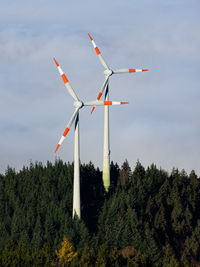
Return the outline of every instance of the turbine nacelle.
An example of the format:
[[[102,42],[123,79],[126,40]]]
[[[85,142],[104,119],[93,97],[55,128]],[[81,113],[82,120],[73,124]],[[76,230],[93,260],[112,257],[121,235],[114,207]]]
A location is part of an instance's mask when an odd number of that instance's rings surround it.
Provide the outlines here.
[[[108,77],[112,75],[113,73],[114,72],[110,69],[106,69],[104,72],[105,76],[109,76]]]
[[[83,107],[84,105],[85,104],[81,101],[75,101],[74,103],[74,107],[79,109]]]

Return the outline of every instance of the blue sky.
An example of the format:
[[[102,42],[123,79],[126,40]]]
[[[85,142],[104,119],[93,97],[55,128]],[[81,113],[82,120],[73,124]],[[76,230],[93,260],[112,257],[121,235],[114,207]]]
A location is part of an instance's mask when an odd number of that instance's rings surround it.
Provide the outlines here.
[[[200,3],[193,0],[159,1],[155,0],[127,1],[112,0],[108,1],[53,1],[37,0],[30,2],[22,0],[1,3],[0,16],[0,172],[4,172],[8,164],[18,170],[32,161],[54,161],[56,157],[72,162],[73,158],[73,127],[55,157],[54,150],[73,112],[73,101],[65,88],[53,60],[54,55],[62,67],[80,99],[85,100],[95,99],[104,80],[103,69],[95,53],[87,34],[91,34],[97,44],[109,66],[114,69],[121,68],[148,68],[150,72],[113,76],[110,80],[110,99],[130,102],[129,106],[111,107],[110,113],[111,159],[121,165],[126,157],[133,168],[138,158],[145,167],[153,163],[169,171],[174,167],[190,172],[193,168],[200,175],[199,165],[200,159],[200,91],[199,87],[200,55],[200,21],[199,17]],[[103,148],[103,108],[99,107],[91,117],[89,108],[85,108],[80,111],[80,121],[81,161],[86,163],[91,161],[101,169]]]

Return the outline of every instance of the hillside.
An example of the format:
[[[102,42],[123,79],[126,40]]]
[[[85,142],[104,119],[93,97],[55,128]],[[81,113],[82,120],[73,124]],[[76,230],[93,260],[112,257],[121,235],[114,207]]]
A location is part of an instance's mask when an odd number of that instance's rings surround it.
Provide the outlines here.
[[[0,229],[0,266],[59,266],[63,265],[68,266],[200,266],[200,181],[193,170],[189,175],[174,168],[170,174],[163,170],[158,168],[153,164],[146,169],[138,161],[132,172],[126,160],[120,169],[117,164],[111,164],[111,188],[107,195],[104,190],[101,177],[101,173],[92,163],[81,165],[81,208],[82,216],[81,220],[71,218],[72,210],[73,164],[57,161],[53,164],[49,162],[44,166],[40,163],[32,164],[18,172],[9,167],[4,175],[0,175],[0,210],[1,214]]]

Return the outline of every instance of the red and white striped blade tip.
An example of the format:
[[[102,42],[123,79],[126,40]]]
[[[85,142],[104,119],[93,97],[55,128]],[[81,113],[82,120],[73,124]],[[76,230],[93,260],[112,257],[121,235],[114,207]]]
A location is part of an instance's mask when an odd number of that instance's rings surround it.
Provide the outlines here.
[[[99,94],[97,98],[97,100],[101,100],[100,99],[102,95],[102,93],[100,91]],[[95,108],[95,107],[94,105],[91,111],[91,115],[92,114]]]
[[[70,128],[67,127],[63,133],[63,134],[56,148],[55,152],[56,154],[56,152],[64,140],[70,129]]]
[[[58,149],[60,146],[60,144],[58,144],[54,152],[56,153]]]
[[[94,105],[91,111],[91,115],[92,114],[95,108],[95,107]]]
[[[55,58],[53,58],[54,62],[55,62],[57,67],[59,66],[59,65]]]
[[[88,32],[88,35],[91,41],[93,40],[90,34]]]
[[[100,99],[102,95],[102,93],[100,91],[99,94],[97,98],[97,100],[101,100]]]
[[[130,73],[135,72],[141,72],[148,71],[148,69],[129,69],[129,71]]]
[[[114,105],[118,104],[116,105],[123,104],[129,104],[129,102],[122,102],[108,101],[104,101],[104,105]]]

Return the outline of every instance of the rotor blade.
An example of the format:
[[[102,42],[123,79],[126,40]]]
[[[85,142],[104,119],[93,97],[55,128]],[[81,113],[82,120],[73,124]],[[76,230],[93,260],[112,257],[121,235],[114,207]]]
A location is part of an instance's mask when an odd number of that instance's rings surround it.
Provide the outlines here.
[[[66,76],[58,63],[55,58],[53,58],[55,62],[59,72],[62,78],[67,89],[70,94],[74,99],[74,100],[78,101],[79,100],[71,86]]]
[[[148,71],[148,69],[120,69],[112,72],[115,74],[126,73],[128,73],[141,72]]]
[[[101,100],[100,99],[106,87],[108,82],[109,76],[106,76],[106,77],[103,84],[101,89],[97,97],[97,100]],[[95,108],[95,106],[93,106],[91,113],[92,114]]]
[[[86,102],[85,101],[84,106],[99,106],[114,105],[129,104],[129,102],[125,102],[109,101],[88,101],[90,102]]]
[[[62,137],[61,137],[59,142],[55,150],[55,154],[56,153],[58,149],[66,137],[66,136],[68,133],[70,129],[72,124],[74,121],[79,110],[79,108],[76,108],[68,124],[67,125],[66,129],[65,130],[62,135]]]
[[[104,67],[105,69],[109,69],[108,65],[107,64],[102,56],[100,51],[96,45],[93,39],[88,32],[88,35],[90,39],[97,54],[101,63]]]
[[[97,100],[101,100],[100,99],[106,87],[108,82],[109,76],[106,76],[106,77],[103,84],[101,89],[97,98]]]

